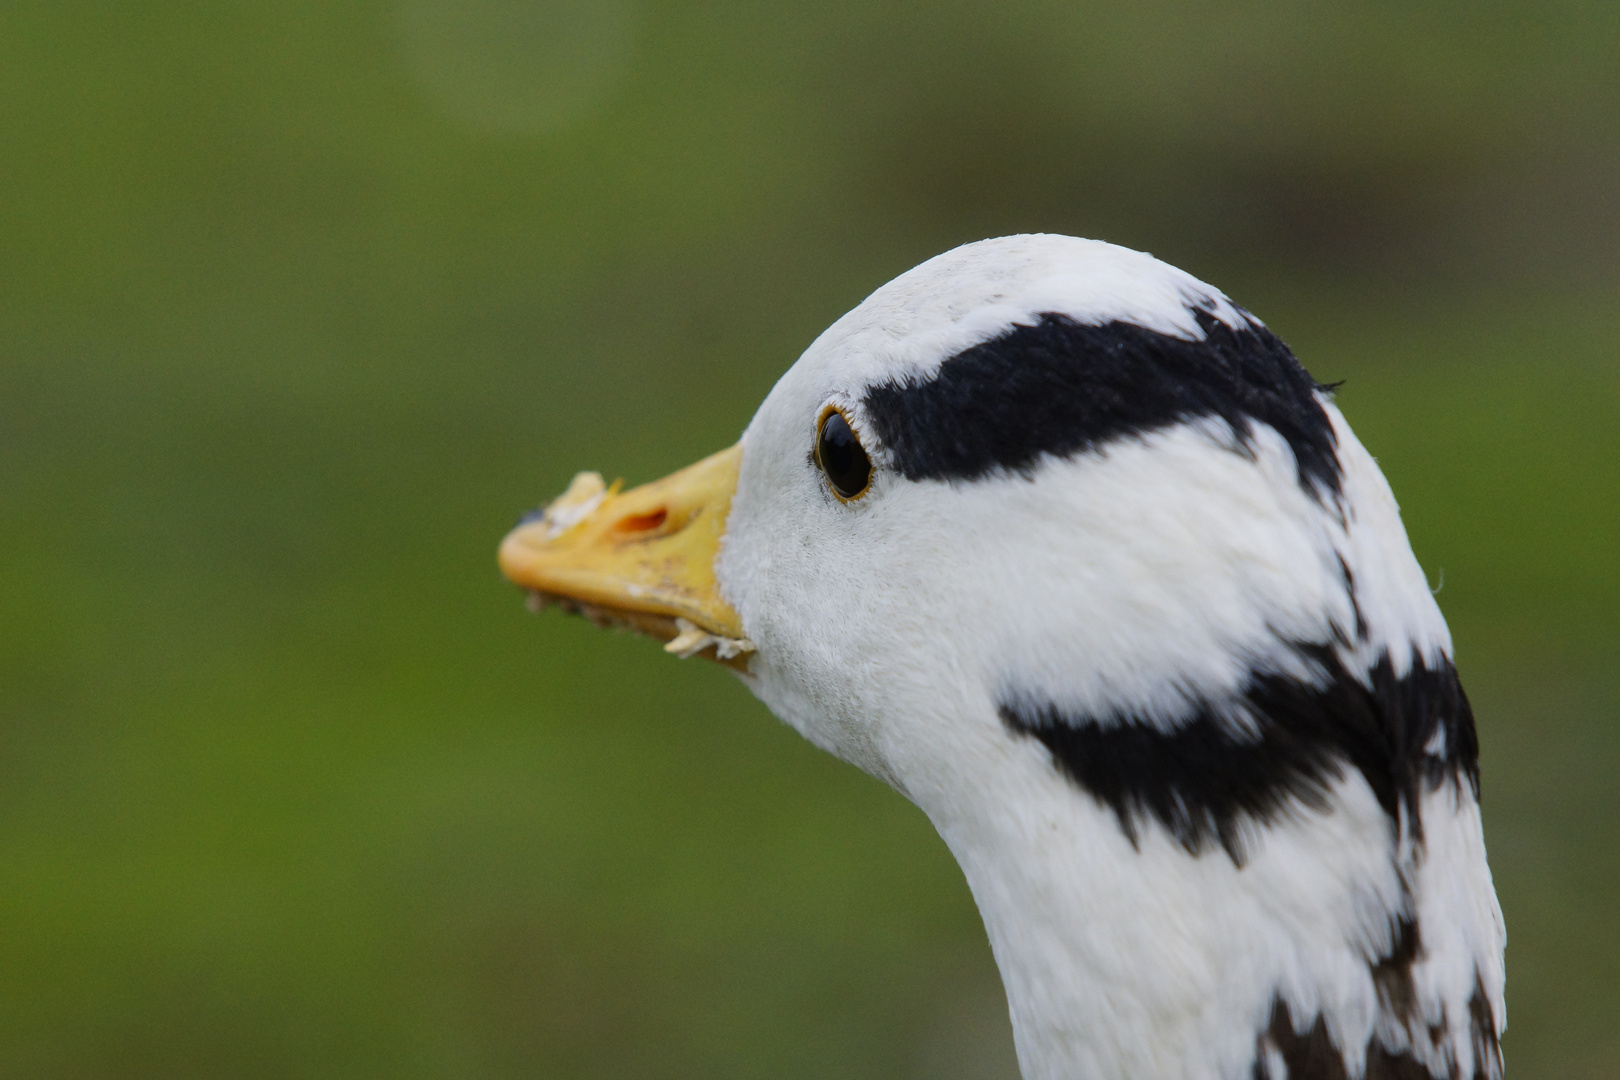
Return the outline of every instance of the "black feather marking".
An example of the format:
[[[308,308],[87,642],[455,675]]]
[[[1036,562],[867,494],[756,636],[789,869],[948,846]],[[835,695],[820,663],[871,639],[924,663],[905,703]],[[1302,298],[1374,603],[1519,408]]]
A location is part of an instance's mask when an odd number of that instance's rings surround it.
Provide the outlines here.
[[[1402,915],[1394,921],[1391,948],[1369,966],[1382,1013],[1399,1018],[1410,1030],[1418,1025],[1421,1018],[1418,1006],[1418,994],[1412,970],[1422,952],[1420,932],[1416,920]]]
[[[1349,1080],[1349,1071],[1342,1052],[1331,1039],[1324,1017],[1318,1015],[1305,1033],[1296,1032],[1287,1004],[1278,998],[1274,1003],[1268,1029],[1261,1037],[1252,1074],[1255,1080]],[[1392,1052],[1375,1040],[1366,1047],[1364,1080],[1451,1080],[1434,1075],[1408,1051]],[[1268,1043],[1283,1060],[1286,1071],[1282,1076],[1274,1076],[1267,1063]]]
[[[861,403],[895,468],[910,480],[974,480],[999,471],[1031,475],[1044,456],[1068,457],[1195,418],[1216,417],[1225,420],[1245,446],[1257,422],[1274,428],[1292,448],[1301,485],[1319,496],[1339,494],[1342,480],[1334,432],[1319,395],[1328,391],[1313,380],[1282,341],[1255,320],[1235,329],[1197,305],[1188,308],[1205,335],[1192,341],[1123,321],[1088,326],[1062,314],[1044,313],[1031,325],[1016,324],[997,337],[951,356],[930,379],[886,382],[868,388]]]
[[[1236,701],[1199,703],[1185,720],[1169,729],[1129,716],[1071,716],[1052,706],[1030,707],[1023,696],[1001,702],[998,713],[1010,730],[1041,740],[1065,775],[1114,813],[1122,830],[1136,844],[1142,823],[1156,820],[1191,854],[1200,855],[1217,843],[1241,866],[1248,830],[1272,822],[1295,805],[1325,810],[1329,790],[1349,766],[1362,774],[1396,831],[1403,827],[1420,839],[1419,797],[1449,779],[1478,793],[1477,741],[1471,711],[1452,664],[1442,656],[1431,668],[1415,650],[1408,670],[1399,677],[1385,652],[1361,681],[1349,671],[1331,645],[1301,644],[1293,646],[1317,678],[1311,682],[1272,672],[1253,671]],[[1246,713],[1256,731],[1243,731],[1228,719],[1236,709]],[[1442,738],[1436,754],[1426,750],[1438,732]]]
[[[1357,641],[1367,641],[1370,628],[1366,620],[1357,594],[1354,576],[1342,554],[1336,556],[1347,595],[1351,604],[1355,622],[1355,634]]]
[[[1268,1023],[1257,1037],[1255,1061],[1250,1072],[1254,1080],[1349,1080],[1350,1073],[1342,1050],[1334,1042],[1320,1014],[1305,1032],[1296,1031],[1288,1005],[1279,997],[1274,999]],[[1476,988],[1468,1002],[1468,1018],[1473,1064],[1467,1080],[1495,1080],[1502,1076],[1502,1059],[1493,1013],[1476,970]],[[1365,1047],[1365,1080],[1461,1080],[1464,1075],[1457,1061],[1440,1073],[1433,1073],[1409,1049],[1393,1050],[1383,1045],[1376,1035]],[[1415,1016],[1405,1025],[1410,1036],[1426,1035],[1433,1046],[1440,1047],[1448,1037],[1451,1018],[1442,1011],[1438,1024],[1420,1026]],[[1282,1059],[1285,1071],[1281,1077],[1272,1073],[1269,1060],[1273,1052]]]
[[[1496,1019],[1483,983],[1476,969],[1476,987],[1469,1000],[1470,1038],[1474,1054],[1475,1068],[1470,1080],[1489,1080],[1502,1075],[1503,1065]]]

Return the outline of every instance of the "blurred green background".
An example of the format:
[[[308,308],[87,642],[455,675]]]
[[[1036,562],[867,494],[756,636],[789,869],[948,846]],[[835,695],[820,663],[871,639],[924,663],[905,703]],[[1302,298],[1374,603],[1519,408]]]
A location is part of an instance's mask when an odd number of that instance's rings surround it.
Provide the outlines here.
[[[1147,249],[1219,285],[1278,329],[1321,380],[1346,379],[1340,402],[1389,475],[1451,623],[1481,731],[1488,844],[1510,928],[1508,1060],[1513,1076],[1607,1079],[1620,1073],[1620,4],[1574,2],[1326,3],[638,3],[631,0],[430,0],[248,3],[19,1],[0,5],[0,1075],[22,1077],[1006,1077],[1013,1073],[1004,1001],[960,873],[920,814],[887,789],[799,742],[724,672],[551,613],[535,620],[493,569],[494,545],[513,519],[588,467],[641,482],[731,442],[776,378],[821,328],[891,276],[956,243],[1013,231],[1069,231]]]

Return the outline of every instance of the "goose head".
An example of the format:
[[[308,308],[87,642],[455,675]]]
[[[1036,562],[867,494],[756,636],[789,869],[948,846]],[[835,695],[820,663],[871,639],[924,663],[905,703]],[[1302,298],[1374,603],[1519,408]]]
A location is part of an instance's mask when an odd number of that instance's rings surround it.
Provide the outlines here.
[[[942,254],[889,282],[825,331],[775,385],[736,445],[668,478],[625,493],[589,473],[503,541],[501,567],[536,598],[666,639],[670,651],[724,661],[775,714],[817,745],[885,781],[926,812],[966,873],[1004,980],[1021,1067],[1027,1078],[1488,1078],[1500,1075],[1503,929],[1482,847],[1474,725],[1452,664],[1449,633],[1408,544],[1390,488],[1330,398],[1265,326],[1214,288],[1145,254],[1099,242],[1038,234],[983,241]]]

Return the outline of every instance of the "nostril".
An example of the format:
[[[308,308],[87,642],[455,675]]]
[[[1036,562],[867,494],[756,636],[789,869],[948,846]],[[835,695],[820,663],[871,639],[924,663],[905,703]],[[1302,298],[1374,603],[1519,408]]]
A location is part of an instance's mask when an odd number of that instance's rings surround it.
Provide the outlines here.
[[[617,531],[631,533],[651,531],[658,528],[664,524],[667,518],[667,509],[660,508],[645,514],[631,515],[620,520],[615,527]]]

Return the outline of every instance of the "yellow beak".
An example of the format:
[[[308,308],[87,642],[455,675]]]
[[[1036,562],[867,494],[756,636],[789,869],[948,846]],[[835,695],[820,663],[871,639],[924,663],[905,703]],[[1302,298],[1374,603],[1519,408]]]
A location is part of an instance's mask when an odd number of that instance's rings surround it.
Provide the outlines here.
[[[746,640],[739,615],[720,597],[713,569],[738,477],[742,451],[740,443],[657,481],[621,493],[619,481],[608,487],[597,472],[578,473],[566,492],[509,533],[500,545],[498,561],[505,576],[531,592],[531,602],[541,607],[552,601],[601,625],[622,625],[667,642],[666,650],[682,656],[705,654],[743,670],[754,645]]]

